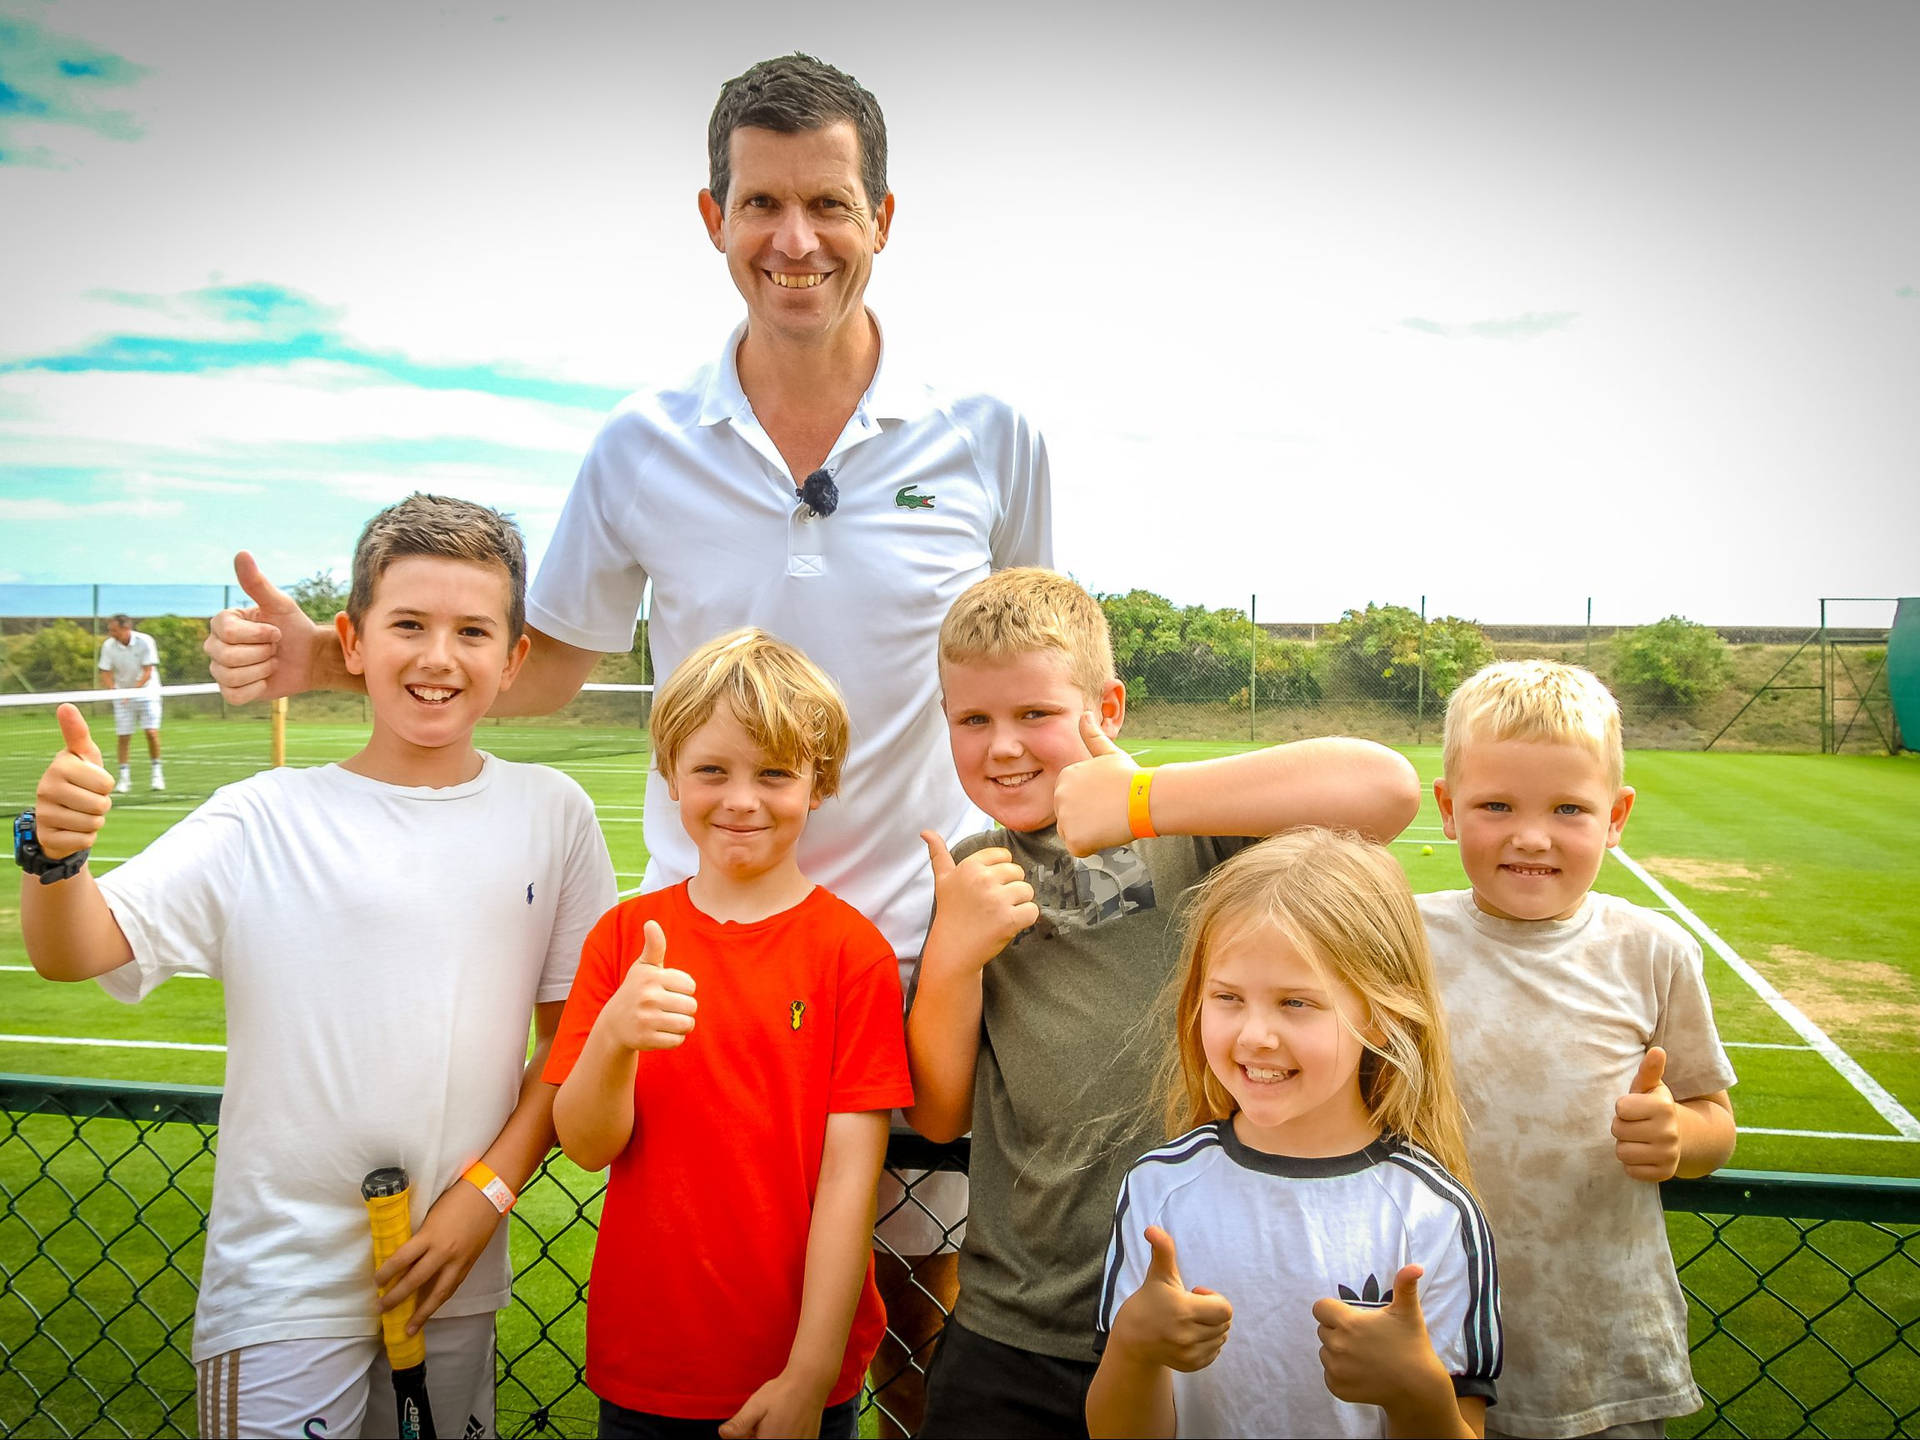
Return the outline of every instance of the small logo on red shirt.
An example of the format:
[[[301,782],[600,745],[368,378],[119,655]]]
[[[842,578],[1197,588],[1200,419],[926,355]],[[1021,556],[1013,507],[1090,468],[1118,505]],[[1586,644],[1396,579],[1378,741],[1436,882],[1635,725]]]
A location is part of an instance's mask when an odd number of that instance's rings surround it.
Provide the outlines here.
[[[790,1003],[790,1029],[797,1031],[801,1028],[806,1005],[806,1001],[797,1000]]]

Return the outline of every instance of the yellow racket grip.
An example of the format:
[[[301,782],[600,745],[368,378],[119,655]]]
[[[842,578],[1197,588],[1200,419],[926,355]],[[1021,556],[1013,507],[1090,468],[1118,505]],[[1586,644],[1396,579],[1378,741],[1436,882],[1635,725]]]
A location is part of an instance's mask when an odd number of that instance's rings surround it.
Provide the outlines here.
[[[372,1240],[373,1264],[376,1271],[411,1237],[409,1202],[410,1182],[404,1167],[386,1167],[370,1172],[363,1181],[362,1194],[368,1211]],[[381,1314],[383,1340],[391,1368],[399,1371],[425,1362],[424,1334],[408,1335],[405,1328],[414,1310],[411,1295],[398,1306]]]

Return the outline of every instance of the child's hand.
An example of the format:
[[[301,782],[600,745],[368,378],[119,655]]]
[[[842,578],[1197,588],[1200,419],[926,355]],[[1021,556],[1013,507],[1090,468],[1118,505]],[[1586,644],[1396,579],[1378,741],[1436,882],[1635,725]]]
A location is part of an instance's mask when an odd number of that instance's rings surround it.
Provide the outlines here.
[[[1054,804],[1059,838],[1072,855],[1085,857],[1104,849],[1125,844],[1134,838],[1127,818],[1130,778],[1140,767],[1101,730],[1097,720],[1089,711],[1080,717],[1080,737],[1089,757],[1064,767],[1055,778]]]
[[[1022,931],[1039,921],[1039,912],[1032,886],[1009,850],[999,847],[984,848],[956,864],[938,832],[923,831],[935,880],[935,924],[941,931],[961,938],[966,952],[976,956],[982,968]]]
[[[749,1437],[818,1437],[826,1397],[816,1386],[787,1372],[783,1372],[761,1386],[732,1417],[720,1425],[718,1434],[726,1440],[745,1440]]]
[[[410,1295],[415,1297],[414,1311],[407,1327],[408,1334],[417,1333],[432,1314],[455,1292],[489,1242],[501,1217],[491,1201],[473,1184],[461,1178],[448,1188],[434,1203],[418,1230],[375,1273],[376,1286],[384,1287],[380,1302],[381,1311],[390,1311]]]
[[[110,809],[114,778],[101,764],[102,755],[91,739],[87,722],[76,706],[62,703],[56,713],[65,746],[46,769],[35,791],[35,826],[38,843],[45,854],[56,860],[92,846],[103,828],[105,816]]]
[[[1677,1103],[1663,1081],[1667,1053],[1658,1045],[1647,1050],[1629,1093],[1617,1100],[1611,1130],[1616,1140],[1616,1155],[1630,1178],[1657,1183],[1675,1176],[1681,1156],[1681,1137]]]
[[[595,1021],[595,1028],[606,1026],[610,1040],[629,1051],[667,1050],[679,1046],[694,1028],[697,1005],[694,978],[685,972],[664,968],[666,945],[663,929],[651,919],[644,926],[645,940],[643,950]]]
[[[1457,1416],[1451,1381],[1434,1350],[1419,1300],[1418,1282],[1425,1271],[1418,1265],[1403,1266],[1395,1277],[1390,1304],[1379,1308],[1357,1307],[1326,1297],[1312,1305],[1321,1344],[1320,1356],[1327,1388],[1338,1400],[1379,1406],[1392,1412],[1431,1407]],[[1408,1433],[1435,1433],[1417,1427]]]
[[[1140,1288],[1124,1302],[1114,1321],[1113,1338],[1143,1361],[1190,1373],[1211,1365],[1229,1336],[1233,1309],[1227,1298],[1205,1288],[1187,1290],[1178,1270],[1175,1242],[1161,1226],[1149,1226],[1144,1233],[1154,1255]]]

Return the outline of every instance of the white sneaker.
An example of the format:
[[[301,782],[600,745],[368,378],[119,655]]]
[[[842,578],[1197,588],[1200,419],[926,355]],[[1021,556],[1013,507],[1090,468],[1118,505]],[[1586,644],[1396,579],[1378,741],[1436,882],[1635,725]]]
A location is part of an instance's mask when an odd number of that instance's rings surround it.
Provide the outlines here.
[[[152,773],[151,784],[151,789],[157,792],[163,792],[167,789],[162,772],[156,767]]]
[[[132,790],[130,771],[122,770],[119,775],[118,781],[114,788],[115,793],[128,793]]]

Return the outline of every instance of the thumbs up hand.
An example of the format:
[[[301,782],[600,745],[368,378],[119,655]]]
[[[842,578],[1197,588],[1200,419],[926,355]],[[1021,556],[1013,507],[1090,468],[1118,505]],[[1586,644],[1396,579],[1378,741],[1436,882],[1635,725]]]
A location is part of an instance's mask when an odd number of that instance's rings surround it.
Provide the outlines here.
[[[1674,1177],[1681,1157],[1679,1107],[1663,1079],[1666,1062],[1666,1052],[1658,1045],[1647,1050],[1628,1094],[1617,1099],[1611,1131],[1616,1141],[1616,1156],[1631,1178],[1656,1183]]]
[[[1095,716],[1087,711],[1080,718],[1080,740],[1086,756],[1060,770],[1055,779],[1054,805],[1059,836],[1071,854],[1082,857],[1129,842],[1133,837],[1126,812],[1130,778],[1140,767],[1103,732]]]
[[[985,847],[956,864],[941,836],[935,831],[922,831],[935,881],[935,927],[940,931],[943,945],[950,945],[982,969],[1017,936],[1040,918],[1033,887],[1009,850],[1003,847]]]
[[[1408,1264],[1397,1271],[1389,1303],[1383,1307],[1357,1307],[1332,1298],[1321,1299],[1312,1306],[1321,1345],[1320,1354],[1327,1390],[1343,1402],[1377,1405],[1393,1413],[1426,1413],[1430,1406],[1443,1416],[1458,1417],[1451,1381],[1434,1350],[1420,1302],[1418,1284],[1424,1272],[1420,1265]],[[1432,1429],[1416,1428],[1392,1433],[1439,1433]]]
[[[92,846],[111,807],[113,776],[101,765],[101,753],[91,738],[87,721],[76,706],[62,703],[56,713],[64,747],[47,768],[36,787],[35,825],[39,846],[50,858],[59,859]]]
[[[677,1048],[694,1028],[697,1007],[694,978],[685,972],[664,968],[666,941],[658,921],[647,920],[644,928],[645,940],[643,950],[595,1021],[595,1029],[606,1025],[609,1038],[628,1052]]]
[[[1212,1363],[1228,1339],[1233,1307],[1226,1298],[1204,1287],[1188,1290],[1180,1274],[1174,1239],[1160,1226],[1149,1226],[1143,1233],[1152,1250],[1152,1259],[1141,1286],[1124,1302],[1116,1316],[1111,1339],[1140,1360],[1186,1372],[1200,1371]]]
[[[314,639],[324,637],[320,628],[301,609],[297,602],[267,579],[249,552],[241,551],[235,556],[235,580],[254,603],[249,607],[222,610],[209,621],[209,636],[203,644],[213,678],[220,684],[223,699],[235,704],[299,693],[308,688]]]

